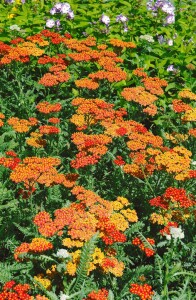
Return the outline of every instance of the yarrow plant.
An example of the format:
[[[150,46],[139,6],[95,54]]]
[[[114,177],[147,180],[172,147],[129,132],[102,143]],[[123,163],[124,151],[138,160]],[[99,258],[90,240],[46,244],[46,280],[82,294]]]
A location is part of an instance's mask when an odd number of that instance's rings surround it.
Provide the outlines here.
[[[195,84],[193,75],[195,70],[194,44],[191,40],[191,30],[187,31],[185,21],[193,24],[193,10],[188,14],[182,1],[150,1],[153,9],[148,11],[143,1],[122,2],[106,1],[100,5],[92,1],[57,2],[31,0],[21,5],[21,1],[3,4],[1,24],[5,25],[0,33],[0,76],[1,86],[0,109],[0,207],[1,211],[0,248],[1,254],[0,299],[55,300],[72,299],[76,300],[169,299],[194,299],[193,285],[195,276],[194,250],[195,197],[194,180],[196,176],[194,149],[196,133]],[[175,14],[175,22],[167,26],[166,18]]]

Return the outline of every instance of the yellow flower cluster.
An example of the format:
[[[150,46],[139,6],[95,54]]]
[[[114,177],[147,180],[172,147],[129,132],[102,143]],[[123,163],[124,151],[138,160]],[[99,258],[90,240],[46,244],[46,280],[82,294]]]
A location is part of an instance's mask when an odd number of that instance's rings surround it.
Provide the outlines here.
[[[196,121],[196,108],[191,109],[193,110],[187,110],[183,116],[181,117],[182,121],[187,122],[192,122]]]
[[[50,290],[52,286],[51,283],[52,282],[48,279],[43,277],[45,276],[43,274],[39,274],[36,276],[34,276],[34,279],[42,285],[45,289]]]

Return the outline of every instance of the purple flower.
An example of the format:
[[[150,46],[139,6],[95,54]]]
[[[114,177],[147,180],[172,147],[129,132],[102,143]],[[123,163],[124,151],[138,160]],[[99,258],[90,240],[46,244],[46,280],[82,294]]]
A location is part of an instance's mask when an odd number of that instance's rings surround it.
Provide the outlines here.
[[[60,25],[60,20],[56,20],[55,24],[57,28],[60,27],[61,23]]]
[[[57,9],[54,7],[50,10],[50,14],[53,15],[57,13]]]
[[[120,22],[124,23],[128,21],[128,18],[125,16],[121,14],[117,16],[116,19],[117,22]]]
[[[163,44],[165,41],[164,37],[161,35],[159,37],[158,35],[158,40],[159,44]]]
[[[171,24],[175,23],[175,15],[168,15],[166,18],[166,24]]]
[[[169,72],[173,72],[177,70],[176,69],[175,70],[174,65],[169,65],[167,68],[168,73]]]
[[[74,20],[74,12],[71,10],[69,10],[67,14],[67,18],[72,20],[73,18]]]

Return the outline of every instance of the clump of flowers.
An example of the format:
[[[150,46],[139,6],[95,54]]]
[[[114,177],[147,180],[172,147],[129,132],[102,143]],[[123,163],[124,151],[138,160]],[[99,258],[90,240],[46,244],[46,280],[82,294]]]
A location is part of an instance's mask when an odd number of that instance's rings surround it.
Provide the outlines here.
[[[12,299],[21,300],[25,299],[27,300],[31,300],[32,298],[29,294],[30,290],[30,286],[27,284],[17,284],[14,280],[8,281],[10,282],[5,283],[0,294],[0,299],[3,300]]]
[[[148,242],[145,242],[149,245],[147,248],[141,240],[141,239],[137,237],[132,240],[132,244],[139,247],[146,255],[148,257],[150,257],[154,255],[155,253],[154,249],[152,247],[155,243],[154,239],[150,238],[147,238],[146,241]]]
[[[109,294],[107,290],[103,288],[103,289],[97,291],[93,291],[88,294],[87,298],[82,299],[84,300],[108,300],[108,294]]]
[[[162,196],[159,196],[154,198],[149,201],[150,205],[159,208],[158,212],[160,213],[157,216],[153,214],[152,214],[150,219],[154,223],[163,224],[167,224],[169,220],[170,221],[179,221],[184,222],[188,219],[187,218],[191,217],[191,210],[194,206],[195,204],[195,200],[193,195],[188,195],[186,194],[186,190],[182,188],[180,189],[173,187],[169,187]],[[162,221],[160,219],[161,217]]]
[[[167,0],[149,0],[147,3],[147,9],[151,11],[152,11],[154,16],[157,17],[157,16],[160,10],[165,16],[165,21],[164,19],[165,25],[167,25],[175,23],[175,8],[171,2]]]
[[[154,293],[152,289],[152,286],[151,286],[147,284],[140,285],[138,284],[132,283],[130,288],[130,292],[133,294],[135,294],[139,296],[141,300],[148,300],[152,299],[152,296]]]

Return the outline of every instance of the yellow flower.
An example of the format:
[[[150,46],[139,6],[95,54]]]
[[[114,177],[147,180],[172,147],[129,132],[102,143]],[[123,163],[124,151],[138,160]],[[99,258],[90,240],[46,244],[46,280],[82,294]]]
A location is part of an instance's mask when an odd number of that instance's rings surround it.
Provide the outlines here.
[[[51,268],[46,270],[46,274],[50,277],[53,277],[55,275],[57,267],[55,266],[57,265],[52,265]]]
[[[70,248],[75,247],[79,248],[82,247],[84,243],[78,240],[73,240],[69,238],[66,238],[62,240],[62,244],[67,247]]]
[[[77,265],[74,263],[70,261],[67,263],[67,273],[72,276],[74,276],[76,273]]]
[[[103,251],[102,253],[101,249],[96,247],[94,253],[92,254],[93,264],[101,264],[104,258],[105,257]]]
[[[128,199],[123,197],[119,197],[121,196],[117,197],[117,201],[121,202],[123,206],[128,206],[130,204]]]
[[[48,279],[47,278],[43,278],[43,274],[39,274],[36,276],[34,276],[34,279],[40,283],[45,289],[50,290],[52,286],[51,283],[52,282]]]
[[[123,206],[121,202],[117,201],[113,201],[112,204],[113,210],[117,211],[123,208]]]
[[[8,17],[8,19],[10,19],[14,18],[15,14],[9,14]]]
[[[119,213],[114,213],[113,215],[112,213],[111,219],[110,217],[111,222],[115,225],[117,229],[121,231],[125,231],[129,226],[129,224],[125,219],[123,215]]]
[[[136,211],[134,210],[132,210],[128,208],[127,210],[121,210],[120,213],[122,213],[129,222],[136,222],[138,221],[138,217]]]

